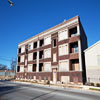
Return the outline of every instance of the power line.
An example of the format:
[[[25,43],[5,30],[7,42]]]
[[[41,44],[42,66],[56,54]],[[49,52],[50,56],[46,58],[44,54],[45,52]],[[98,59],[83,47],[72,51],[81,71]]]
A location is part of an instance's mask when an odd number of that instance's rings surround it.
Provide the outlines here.
[[[9,61],[11,62],[12,60],[7,59],[3,58],[0,58],[0,60]]]

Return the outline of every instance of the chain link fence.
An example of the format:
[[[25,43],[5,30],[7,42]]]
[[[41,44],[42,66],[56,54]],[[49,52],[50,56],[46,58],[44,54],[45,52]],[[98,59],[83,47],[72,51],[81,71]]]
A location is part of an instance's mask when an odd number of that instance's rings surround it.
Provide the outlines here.
[[[8,79],[12,79],[15,78],[16,74],[17,73],[13,71],[1,70],[0,71],[0,80]]]

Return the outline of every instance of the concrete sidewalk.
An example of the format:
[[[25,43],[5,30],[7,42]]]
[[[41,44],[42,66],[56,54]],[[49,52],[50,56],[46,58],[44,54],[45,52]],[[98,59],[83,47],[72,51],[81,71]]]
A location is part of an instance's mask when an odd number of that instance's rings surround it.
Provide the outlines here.
[[[72,89],[70,88],[75,89],[76,89],[88,91],[93,91],[100,92],[100,87],[90,86],[82,85],[68,84],[49,84],[51,85],[43,84],[36,83],[24,82],[18,81],[14,81],[12,82],[24,84],[28,84],[32,85],[37,86],[48,88],[54,88],[54,89],[58,88],[62,89],[63,88],[64,89],[69,88]]]

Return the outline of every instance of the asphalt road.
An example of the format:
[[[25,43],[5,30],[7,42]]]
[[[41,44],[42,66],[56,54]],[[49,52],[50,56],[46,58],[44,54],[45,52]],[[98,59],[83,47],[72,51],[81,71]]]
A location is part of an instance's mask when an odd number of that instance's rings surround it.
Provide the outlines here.
[[[91,92],[89,91],[76,89],[68,88],[65,89],[60,87],[59,88],[57,87],[51,87],[47,86],[35,85],[20,83],[18,83],[7,81],[0,81],[0,100],[100,100],[100,93],[98,92]]]

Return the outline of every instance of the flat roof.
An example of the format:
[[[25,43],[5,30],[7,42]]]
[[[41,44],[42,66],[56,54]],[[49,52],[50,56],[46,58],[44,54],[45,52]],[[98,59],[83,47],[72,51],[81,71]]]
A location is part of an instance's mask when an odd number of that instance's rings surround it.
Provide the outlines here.
[[[50,31],[59,27],[67,23],[76,19],[80,20],[79,19],[79,16],[74,16],[76,17],[70,18],[70,19],[63,22],[57,25],[46,30],[36,35],[35,35],[32,37],[23,41],[24,42],[22,42],[17,45],[21,45],[20,46],[24,44],[22,43],[25,43],[32,39],[36,38],[34,37],[38,37],[38,36]]]

